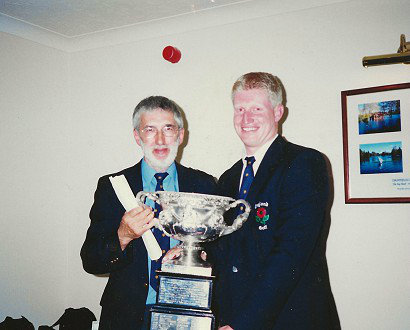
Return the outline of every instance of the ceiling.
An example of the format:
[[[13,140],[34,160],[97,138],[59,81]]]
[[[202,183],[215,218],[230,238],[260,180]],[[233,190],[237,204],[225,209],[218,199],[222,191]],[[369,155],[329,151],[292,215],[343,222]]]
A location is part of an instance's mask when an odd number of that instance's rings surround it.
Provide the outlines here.
[[[73,37],[137,24],[210,9],[233,4],[248,2],[253,0],[131,0],[0,0],[0,13],[64,36],[67,37]]]

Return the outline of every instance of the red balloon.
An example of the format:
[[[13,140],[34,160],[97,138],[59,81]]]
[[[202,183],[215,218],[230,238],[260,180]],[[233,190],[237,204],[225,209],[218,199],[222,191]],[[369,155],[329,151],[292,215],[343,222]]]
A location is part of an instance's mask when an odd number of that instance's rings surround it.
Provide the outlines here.
[[[162,54],[164,59],[172,63],[177,63],[181,58],[181,53],[179,49],[175,47],[172,46],[168,46],[164,48]]]

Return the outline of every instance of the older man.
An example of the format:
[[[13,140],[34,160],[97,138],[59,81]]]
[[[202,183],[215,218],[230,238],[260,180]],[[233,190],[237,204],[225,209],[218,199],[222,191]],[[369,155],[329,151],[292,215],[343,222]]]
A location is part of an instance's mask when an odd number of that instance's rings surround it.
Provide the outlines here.
[[[284,112],[282,101],[282,86],[278,78],[268,73],[255,72],[243,75],[235,83],[232,90],[234,128],[244,145],[244,156],[221,176],[218,184],[222,195],[245,199],[250,203],[252,210],[247,221],[241,229],[216,241],[214,247],[208,250],[209,258],[214,264],[217,278],[216,297],[221,329],[247,330],[270,329],[340,329],[335,303],[330,286],[325,252],[327,235],[326,211],[328,202],[329,190],[328,176],[323,155],[317,151],[290,143],[278,134],[278,126]]]
[[[147,320],[147,307],[155,303],[158,283],[154,272],[160,265],[160,261],[150,260],[140,236],[147,230],[153,230],[164,252],[176,245],[177,241],[170,240],[156,229],[152,229],[153,225],[154,212],[149,206],[138,207],[126,212],[117,197],[107,175],[99,179],[90,216],[91,222],[81,253],[84,269],[91,274],[110,274],[108,282],[101,300],[102,311],[100,321],[100,329],[122,330],[133,329],[144,329],[143,322]],[[162,96],[151,96],[141,101],[136,107],[133,114],[134,136],[137,143],[143,150],[144,158],[135,165],[112,175],[124,175],[133,192],[162,190],[204,193],[214,193],[216,184],[213,177],[201,171],[185,167],[175,162],[178,149],[183,140],[184,134],[183,122],[180,110],[176,103]]]

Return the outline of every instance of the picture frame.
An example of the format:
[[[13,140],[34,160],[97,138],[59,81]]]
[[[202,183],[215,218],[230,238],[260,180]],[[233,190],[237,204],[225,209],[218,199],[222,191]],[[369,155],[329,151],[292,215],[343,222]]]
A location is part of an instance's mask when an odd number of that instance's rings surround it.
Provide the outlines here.
[[[345,204],[357,203],[410,203],[410,82],[397,84],[341,91],[342,115],[344,174]]]

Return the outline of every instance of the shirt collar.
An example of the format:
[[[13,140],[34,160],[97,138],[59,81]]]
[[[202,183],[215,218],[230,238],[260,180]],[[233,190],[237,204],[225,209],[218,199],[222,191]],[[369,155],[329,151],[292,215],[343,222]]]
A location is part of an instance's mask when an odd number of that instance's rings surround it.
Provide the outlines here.
[[[278,134],[276,134],[273,139],[272,139],[268,141],[263,145],[252,155],[247,155],[245,150],[244,152],[244,155],[242,159],[242,161],[244,165],[244,167],[246,166],[246,162],[245,157],[255,156],[255,161],[253,165],[253,169],[255,176],[263,158],[270,146],[276,138],[277,138]]]
[[[154,180],[156,185],[156,180],[154,176],[157,173],[155,169],[154,169],[150,166],[148,164],[143,158],[141,162],[141,167],[143,183],[148,183],[153,181]],[[168,168],[165,172],[169,173],[168,174],[167,178],[164,179],[166,180],[169,178],[174,178],[176,174],[176,166],[174,161]]]

